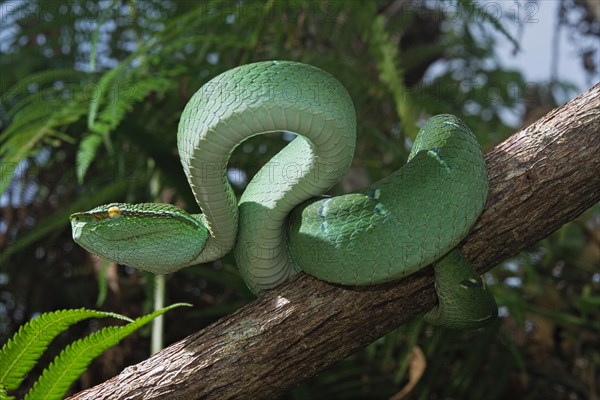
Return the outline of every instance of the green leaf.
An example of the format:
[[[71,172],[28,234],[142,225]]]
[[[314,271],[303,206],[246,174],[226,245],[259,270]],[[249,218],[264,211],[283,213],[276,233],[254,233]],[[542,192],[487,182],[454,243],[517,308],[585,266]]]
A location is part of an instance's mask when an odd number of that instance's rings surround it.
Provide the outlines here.
[[[397,114],[401,121],[404,128],[410,137],[414,138],[418,131],[417,127],[418,115],[414,107],[414,103],[404,82],[404,71],[399,62],[399,45],[392,40],[385,28],[385,20],[381,15],[374,19],[371,29],[369,39],[371,44],[370,48],[373,53],[379,74],[379,79],[391,93],[394,99]]]
[[[85,108],[78,100],[80,94],[75,96],[75,99],[66,103],[59,101],[55,104],[46,104],[45,107],[56,107],[50,114],[40,109],[40,102],[34,102],[25,107],[16,114],[13,122],[0,135],[0,143],[2,143],[0,154],[5,165],[16,165],[31,154],[36,145],[41,142],[49,135],[55,134],[55,128],[59,127],[63,127],[78,120],[85,112]],[[11,176],[3,176],[0,182],[0,195],[4,192],[10,183],[12,178]]]
[[[112,263],[104,259],[101,259],[101,266],[100,270],[98,274],[98,295],[96,301],[96,306],[99,307],[103,304],[106,299],[108,293],[107,272],[109,266]]]
[[[177,303],[139,318],[124,326],[105,328],[73,343],[64,349],[44,372],[25,397],[25,399],[62,399],[70,386],[96,357],[109,348],[117,344],[123,339],[158,316],[176,307],[192,305],[185,303]]]
[[[140,77],[133,77],[117,78],[109,76],[106,81],[102,77],[100,86],[102,99],[94,100],[90,105],[90,114],[88,124],[89,129],[95,133],[106,134],[114,130],[132,109],[134,104],[142,100],[152,92],[161,93],[165,92],[172,82],[168,78],[148,75]],[[106,102],[106,106],[102,109],[99,107]]]
[[[77,177],[79,184],[82,184],[86,173],[89,167],[93,161],[95,157],[98,147],[102,142],[102,138],[100,134],[92,133],[84,137],[84,138],[80,143],[77,153],[76,158],[76,171]]]
[[[71,325],[82,320],[94,317],[113,317],[131,321],[126,317],[114,313],[83,309],[75,310],[64,310],[43,314],[22,326],[14,336],[5,343],[0,351],[0,364],[3,368],[0,372],[0,381],[9,390],[16,389],[24,377],[31,369],[53,339]]]
[[[14,398],[14,396],[8,396],[6,387],[4,385],[1,381],[0,384],[0,400],[13,400]]]
[[[495,29],[499,32],[508,40],[509,40],[516,50],[520,50],[519,44],[517,41],[508,31],[502,24],[499,19],[475,2],[468,0],[459,0],[459,4],[461,4],[468,11],[467,15],[471,17],[476,17],[481,18],[481,20],[486,21],[493,25]],[[473,18],[474,22],[478,18]]]
[[[88,118],[88,129],[90,129],[94,126],[99,107],[101,103],[103,98],[106,96],[107,88],[113,83],[114,79],[118,77],[118,73],[122,73],[121,69],[123,68],[124,64],[122,63],[118,66],[110,70],[103,75],[100,79],[97,86],[98,92],[93,96],[91,96],[89,105]]]
[[[9,102],[15,98],[25,95],[30,96],[31,94],[29,90],[30,85],[38,85],[40,86],[62,80],[68,81],[72,82],[74,77],[83,76],[81,72],[71,69],[53,69],[32,74],[22,79],[15,84],[1,96],[0,100],[4,103]]]

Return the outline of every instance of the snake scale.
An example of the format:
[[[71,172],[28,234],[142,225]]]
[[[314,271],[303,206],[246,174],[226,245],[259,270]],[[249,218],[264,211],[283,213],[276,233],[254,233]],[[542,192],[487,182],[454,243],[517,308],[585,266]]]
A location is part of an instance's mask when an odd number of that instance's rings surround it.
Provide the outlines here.
[[[309,65],[287,61],[265,61],[241,66],[222,73],[204,85],[188,102],[181,116],[177,138],[181,161],[190,186],[203,214],[189,214],[173,205],[112,203],[71,215],[73,239],[87,250],[109,260],[159,274],[171,273],[184,267],[218,259],[233,249],[240,274],[252,291],[257,294],[277,286],[301,270],[325,281],[345,285],[372,285],[402,278],[434,263],[438,304],[424,316],[429,322],[453,328],[472,328],[482,326],[497,317],[497,306],[485,284],[456,247],[467,234],[482,211],[487,197],[488,179],[482,151],[470,129],[459,118],[448,114],[431,117],[418,132],[406,164],[396,172],[360,192],[333,197],[322,195],[343,177],[352,162],[356,137],[356,119],[353,103],[345,88],[327,72]],[[261,169],[251,181],[238,202],[227,178],[227,163],[234,149],[247,139],[260,133],[286,131],[298,135]]]

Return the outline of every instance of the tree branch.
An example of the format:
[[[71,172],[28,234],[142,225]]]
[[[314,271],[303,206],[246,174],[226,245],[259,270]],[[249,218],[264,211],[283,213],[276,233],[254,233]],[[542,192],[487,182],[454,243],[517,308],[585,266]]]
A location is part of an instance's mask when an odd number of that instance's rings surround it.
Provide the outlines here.
[[[393,284],[357,288],[341,287],[325,283],[303,274],[203,330],[172,345],[137,365],[128,367],[119,375],[97,386],[77,394],[70,399],[145,399],[166,398],[189,399],[260,399],[277,397],[298,383],[316,374],[433,306],[435,302],[432,270],[427,268]],[[600,83],[593,88],[518,132],[489,152],[486,157],[490,178],[490,191],[485,211],[462,247],[467,256],[482,273],[547,236],[600,200]]]

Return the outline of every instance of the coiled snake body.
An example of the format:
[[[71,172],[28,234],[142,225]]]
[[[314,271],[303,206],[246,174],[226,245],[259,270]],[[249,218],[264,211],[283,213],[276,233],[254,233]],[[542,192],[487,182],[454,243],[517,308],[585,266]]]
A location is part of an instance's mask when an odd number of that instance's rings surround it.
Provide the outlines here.
[[[353,103],[344,87],[328,73],[310,65],[285,61],[269,61],[246,65],[227,71],[208,82],[191,98],[181,116],[178,134],[178,146],[185,173],[203,214],[193,215],[171,205],[113,203],[71,216],[74,240],[84,248],[107,259],[156,273],[170,273],[187,266],[218,259],[233,248],[241,275],[252,291],[258,293],[276,286],[301,270],[323,280],[345,285],[369,285],[399,279],[433,263],[436,275],[437,306],[425,316],[430,322],[456,328],[479,327],[496,317],[496,305],[486,286],[456,247],[467,234],[483,209],[488,189],[486,168],[481,150],[473,134],[460,119],[449,114],[432,117],[420,130],[404,167],[361,192],[334,197],[321,196],[347,172],[354,154],[356,125]],[[227,179],[227,162],[235,147],[251,136],[274,131],[287,131],[299,135],[265,165],[249,184],[238,202]]]

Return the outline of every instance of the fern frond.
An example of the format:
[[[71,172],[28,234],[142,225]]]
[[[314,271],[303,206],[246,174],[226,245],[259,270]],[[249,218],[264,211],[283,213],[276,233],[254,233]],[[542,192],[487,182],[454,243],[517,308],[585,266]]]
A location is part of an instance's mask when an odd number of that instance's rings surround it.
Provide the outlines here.
[[[47,113],[48,105],[44,111],[43,103],[35,102],[19,111],[19,118],[14,120],[0,135],[0,142],[2,146],[0,150],[0,156],[6,164],[17,164],[22,160],[30,155],[37,144],[41,142],[47,135],[51,135],[55,133],[54,127],[63,127],[78,120],[87,111],[77,95],[73,100],[66,103],[57,104],[56,108],[51,113]],[[11,181],[11,177],[4,177],[0,182],[0,195],[5,191]]]
[[[15,135],[31,122],[43,119],[48,120],[52,114],[56,109],[56,107],[38,99],[30,101],[27,106],[15,112],[13,116],[10,124],[4,132],[0,136],[0,143]],[[12,108],[9,113],[13,111]]]
[[[95,157],[95,155],[99,146],[102,142],[102,137],[96,133],[92,133],[84,137],[79,146],[76,157],[76,173],[79,184],[82,184],[85,175],[88,169]]]
[[[181,15],[165,21],[165,25],[157,39],[155,43],[147,43],[152,47],[163,44],[167,44],[181,36],[181,32],[193,32],[202,31],[203,27],[208,26],[216,20],[223,18],[217,13],[206,13],[205,7],[197,7]],[[240,6],[240,16],[242,11]]]
[[[69,82],[73,81],[74,77],[83,76],[83,73],[72,69],[53,69],[32,74],[22,79],[15,84],[0,97],[3,104],[11,101],[16,97],[31,95],[30,90],[30,86],[33,85],[43,86],[47,84],[62,80]]]
[[[63,310],[44,314],[20,327],[17,333],[5,343],[0,351],[0,380],[7,390],[16,389],[24,377],[31,369],[53,339],[71,325],[82,320],[94,317],[112,317],[132,321],[126,317],[114,313],[89,310],[83,308],[76,310]]]
[[[62,399],[72,383],[96,357],[109,348],[117,344],[123,339],[158,316],[176,307],[192,305],[185,303],[177,303],[139,318],[124,326],[105,328],[73,343],[64,349],[55,359],[34,384],[32,388],[26,395],[24,399]]]
[[[471,17],[479,17],[483,21],[485,21],[489,23],[508,40],[512,43],[516,50],[520,50],[519,44],[515,38],[508,31],[500,21],[500,20],[489,12],[483,7],[475,2],[471,0],[458,0],[459,5],[460,5],[468,10],[467,14]]]
[[[16,139],[18,143],[25,143],[29,142],[29,138],[24,138],[23,130],[32,122],[45,120],[49,127],[64,126],[77,120],[86,111],[81,105],[79,99],[83,94],[79,94],[74,99],[65,102],[59,99],[53,102],[49,102],[41,100],[34,100],[15,114],[11,123],[0,135],[0,143],[7,143],[12,140]],[[6,158],[9,151],[8,146],[3,146],[0,155]],[[17,160],[10,159],[13,162]]]
[[[109,71],[102,77],[98,86],[99,94],[90,102],[88,118],[88,127],[92,133],[86,134],[80,144],[76,159],[76,169],[78,181],[82,183],[86,173],[94,159],[98,148],[102,141],[103,137],[115,129],[132,109],[135,103],[141,101],[151,92],[164,93],[172,83],[167,77],[145,76],[135,82],[122,77],[116,72],[118,68]],[[105,104],[104,108],[100,107]]]
[[[0,141],[2,148],[0,151],[0,157],[7,163],[12,163],[16,164],[28,155],[32,147],[39,142],[50,127],[50,117],[38,118],[21,125],[9,125],[5,132],[5,134]],[[5,177],[0,184],[7,184],[11,181]],[[0,189],[0,195],[5,190],[3,185]]]
[[[23,97],[15,103],[9,108],[8,108],[3,117],[7,120],[12,120],[13,124],[16,119],[22,118],[18,112],[37,102],[41,105],[45,106],[47,112],[49,112],[56,107],[52,107],[52,101],[56,102],[56,101],[61,99],[64,94],[62,89],[58,89],[54,87],[48,87],[40,90],[35,93]]]
[[[127,104],[128,96],[127,91],[133,88],[135,93],[135,86],[141,81],[148,79],[145,75],[137,78],[132,75],[143,68],[131,69],[130,67],[132,63],[140,54],[144,54],[147,50],[143,44],[137,51],[131,54],[119,63],[116,67],[109,70],[102,75],[97,85],[97,94],[90,99],[88,117],[88,129],[99,133],[103,129],[98,129],[96,120],[99,115],[99,110],[102,105],[106,104],[108,109],[114,108],[116,104]],[[118,125],[120,118],[114,125]],[[155,78],[159,80],[166,78]],[[133,86],[129,86],[133,82]]]
[[[6,387],[4,386],[2,382],[0,382],[0,400],[13,400],[16,398],[13,396],[8,396]]]
[[[167,90],[171,82],[169,78],[154,76],[145,76],[135,80],[123,79],[113,81],[109,92],[106,93],[108,96],[106,107],[98,114],[98,118],[89,127],[91,131],[101,134],[106,134],[115,129],[120,123],[136,102],[143,100],[150,92],[162,93]],[[96,108],[93,112],[97,112]]]
[[[91,129],[94,125],[97,113],[101,103],[106,96],[107,89],[119,75],[121,71],[125,64],[121,63],[115,68],[108,70],[100,79],[97,86],[97,91],[96,95],[91,97],[89,105],[88,120],[88,129]]]
[[[382,16],[378,16],[373,21],[369,38],[379,74],[380,81],[384,83],[393,96],[397,113],[406,132],[408,132],[409,136],[415,138],[417,131],[418,114],[414,108],[414,104],[404,82],[404,72],[399,63],[399,48],[397,44],[393,42],[385,28],[385,21]]]
[[[113,0],[101,13],[100,17],[96,24],[96,28],[92,36],[91,46],[90,53],[90,64],[89,62],[90,71],[94,72],[96,71],[96,67],[97,47],[101,29],[104,25],[107,18],[113,13],[108,10],[112,10],[115,8],[115,4],[118,0]]]
[[[240,39],[239,35],[231,34],[200,34],[196,35],[187,35],[176,38],[161,46],[160,51],[163,54],[171,54],[189,45],[198,46],[197,52],[204,54],[209,47],[209,46],[217,44],[233,48],[245,48],[248,46]]]

